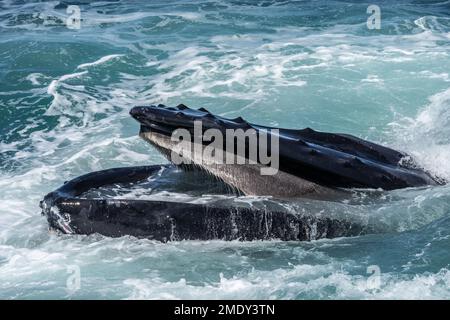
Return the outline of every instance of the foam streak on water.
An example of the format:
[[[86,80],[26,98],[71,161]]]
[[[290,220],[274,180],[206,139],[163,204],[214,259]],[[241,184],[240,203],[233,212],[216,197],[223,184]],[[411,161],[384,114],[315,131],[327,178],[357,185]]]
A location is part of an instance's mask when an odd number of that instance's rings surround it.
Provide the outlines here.
[[[49,232],[38,205],[44,195],[67,180],[83,173],[112,167],[163,163],[165,159],[137,137],[138,124],[127,115],[131,106],[154,103],[179,104],[201,107],[228,117],[242,116],[251,122],[294,128],[311,127],[318,130],[346,132],[409,152],[430,172],[450,180],[450,22],[448,2],[378,1],[382,11],[382,30],[367,30],[367,5],[356,1],[197,1],[96,2],[80,5],[82,22],[79,31],[66,28],[66,5],[57,1],[25,3],[12,1],[0,2],[0,298],[212,298],[364,298],[450,298],[450,188],[446,186],[385,192],[356,191],[349,199],[337,202],[305,201],[290,209],[304,213],[347,217],[385,224],[390,232],[386,234],[301,243],[263,242],[177,242],[165,244],[131,238],[110,239],[99,236],[62,236]],[[68,267],[75,265],[81,269],[81,288],[75,291],[67,290]],[[372,287],[366,268],[377,265],[381,271],[379,287]]]

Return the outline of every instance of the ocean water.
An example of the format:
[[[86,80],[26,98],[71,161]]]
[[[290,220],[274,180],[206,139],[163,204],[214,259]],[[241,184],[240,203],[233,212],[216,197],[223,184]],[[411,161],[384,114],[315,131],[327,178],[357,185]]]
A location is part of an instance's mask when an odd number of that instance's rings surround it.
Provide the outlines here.
[[[381,30],[368,29],[366,22],[370,3],[358,1],[250,1],[227,0],[163,1],[36,2],[0,1],[0,298],[137,299],[187,298],[244,299],[450,299],[450,186],[442,186],[379,192],[376,197],[358,194],[363,200],[344,202],[313,201],[302,208],[312,214],[352,213],[356,216],[376,219],[389,226],[389,231],[382,234],[306,242],[259,241],[252,242],[194,241],[163,243],[127,237],[112,239],[98,235],[84,236],[60,235],[49,231],[45,218],[40,215],[39,202],[45,194],[77,175],[110,167],[166,163],[165,159],[137,136],[138,125],[127,113],[133,105],[157,103],[202,107],[224,116],[234,117],[239,115],[252,122],[291,128],[311,127],[320,130],[349,133],[408,152],[427,170],[445,179],[450,179],[450,1],[376,1],[381,11]],[[68,28],[69,4],[80,8],[80,29]],[[77,274],[80,285],[72,285]]]

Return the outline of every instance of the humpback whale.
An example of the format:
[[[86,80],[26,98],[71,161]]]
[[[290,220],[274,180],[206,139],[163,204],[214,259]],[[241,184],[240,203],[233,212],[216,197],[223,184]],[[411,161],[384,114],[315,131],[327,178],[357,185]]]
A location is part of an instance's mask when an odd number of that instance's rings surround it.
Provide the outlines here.
[[[407,154],[346,134],[320,132],[308,128],[300,130],[274,128],[250,123],[241,118],[230,119],[214,115],[205,109],[193,110],[184,105],[174,107],[158,106],[136,106],[129,112],[140,124],[140,136],[154,146],[174,164],[109,169],[86,174],[69,181],[59,188],[45,196],[40,205],[51,229],[68,234],[100,234],[113,237],[128,235],[162,241],[223,239],[234,240],[278,239],[303,241],[384,232],[386,226],[372,225],[350,219],[285,210],[283,205],[274,208],[267,206],[242,205],[241,196],[271,196],[282,201],[290,201],[296,198],[328,198],[344,193],[350,188],[380,188],[386,190],[444,183],[415,164]],[[158,190],[174,190],[197,195],[196,199],[175,201],[176,196],[133,198],[123,195],[121,191],[141,185],[154,193]],[[222,200],[204,200],[214,191]],[[198,136],[208,136],[208,130],[215,132],[214,139],[204,139]],[[227,163],[224,158],[241,161]],[[223,157],[215,157],[219,151],[223,151]],[[176,135],[181,129],[185,135]],[[258,147],[252,152],[252,143]]]

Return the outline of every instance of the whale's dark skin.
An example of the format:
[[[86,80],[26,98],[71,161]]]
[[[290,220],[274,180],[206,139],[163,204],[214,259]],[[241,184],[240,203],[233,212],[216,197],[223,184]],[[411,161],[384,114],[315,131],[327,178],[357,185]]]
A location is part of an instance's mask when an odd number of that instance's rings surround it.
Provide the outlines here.
[[[148,166],[110,169],[87,174],[67,182],[60,188],[48,194],[41,203],[42,212],[46,217],[51,228],[67,234],[91,234],[96,233],[112,237],[118,237],[128,235],[162,241],[185,240],[208,240],[212,239],[231,240],[258,240],[271,239],[308,241],[317,239],[350,236],[379,232],[376,228],[355,222],[330,218],[281,212],[273,212],[241,207],[227,207],[212,205],[149,200],[111,199],[89,199],[82,196],[86,191],[107,185],[138,182],[168,166]]]
[[[47,218],[50,228],[69,234],[87,234],[98,233],[106,236],[117,237],[126,235],[163,241],[178,240],[207,240],[212,239],[235,240],[277,239],[286,240],[312,240],[383,232],[384,228],[344,219],[283,211],[258,209],[251,207],[223,206],[215,204],[183,203],[170,201],[121,199],[95,199],[83,196],[89,191],[105,186],[128,183],[135,183],[146,179],[167,166],[155,165],[149,166],[110,169],[87,174],[71,180],[58,189],[48,194],[41,203],[42,212]],[[416,166],[400,164],[406,154],[349,135],[319,132],[309,129],[298,130],[279,129],[279,170],[284,174],[279,177],[293,177],[285,189],[292,187],[292,182],[298,181],[332,190],[343,188],[381,188],[387,190],[437,184],[441,183]],[[241,118],[229,119],[213,115],[204,109],[192,110],[183,105],[173,108],[160,106],[134,107],[130,113],[141,125],[140,134],[166,155],[172,151],[153,138],[168,140],[175,129],[182,128],[192,131],[194,122],[201,119],[204,129],[215,128],[222,131],[229,129],[242,129],[269,130],[273,128],[250,124]],[[217,180],[218,184],[231,185],[236,192],[242,192],[232,182]],[[271,193],[272,184],[268,183],[266,188],[256,190]],[[260,178],[255,176],[248,179],[251,185]],[[273,188],[283,187],[274,184]],[[282,178],[277,182],[283,184]]]
[[[307,128],[302,130],[284,129],[279,129],[279,170],[288,174],[325,187],[334,188],[371,188],[388,190],[438,184],[439,182],[423,170],[411,163],[407,164],[401,160],[406,158],[407,154],[346,134],[320,132]],[[194,121],[201,121],[204,130],[212,128],[217,129],[223,132],[228,129],[254,129],[258,132],[262,130],[269,132],[274,128],[252,124],[240,118],[229,119],[214,115],[204,109],[194,110],[182,105],[175,107],[167,107],[163,105],[144,107],[135,107],[129,112],[141,125],[141,136],[145,136],[148,132],[170,137],[176,129],[183,128],[193,133]]]

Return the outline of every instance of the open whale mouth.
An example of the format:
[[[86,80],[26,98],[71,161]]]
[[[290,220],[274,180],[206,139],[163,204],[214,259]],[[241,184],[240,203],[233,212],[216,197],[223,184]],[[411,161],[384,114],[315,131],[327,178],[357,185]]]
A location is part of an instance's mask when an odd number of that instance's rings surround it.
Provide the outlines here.
[[[272,157],[277,157],[278,162],[276,185],[271,184],[273,189],[284,188],[287,196],[295,196],[296,191],[302,194],[302,190],[292,190],[293,184],[302,184],[307,190],[315,192],[322,187],[329,188],[381,188],[385,190],[438,184],[439,181],[410,161],[406,165],[404,159],[409,157],[404,153],[346,134],[319,132],[308,128],[300,130],[274,128],[250,123],[241,118],[229,119],[214,115],[207,110],[202,108],[197,110],[191,109],[184,105],[173,107],[159,106],[141,106],[132,108],[130,113],[141,125],[140,136],[156,146],[171,160],[170,154],[178,152],[173,141],[174,131],[183,129],[190,133],[193,141],[196,135],[203,134],[210,128],[224,134],[222,147],[233,146],[230,152],[236,155],[240,150],[236,145],[240,139],[231,140],[224,132],[252,130],[256,135],[263,134],[267,135],[267,141],[276,136],[277,149],[273,144],[267,146]],[[233,175],[220,173],[230,167],[225,165],[212,168],[190,159],[196,164],[241,190],[238,166],[233,167]],[[251,190],[251,186],[244,185],[244,193],[260,195],[260,193],[271,194],[268,188]],[[243,157],[248,158],[251,146],[250,140],[245,140]],[[201,123],[201,130],[195,132],[196,123]],[[208,143],[200,139],[200,143],[205,147]],[[255,160],[258,165],[263,165],[258,157]],[[261,139],[255,139],[258,146]],[[249,174],[242,168],[242,174]],[[284,179],[287,185],[282,185]]]
[[[193,153],[183,154],[184,160],[191,160],[194,167],[199,167],[225,183],[213,179],[208,183],[208,177],[199,172],[184,172],[170,165],[159,165],[111,169],[89,173],[69,181],[56,190],[46,195],[41,203],[42,212],[46,217],[51,228],[65,233],[88,234],[97,233],[114,237],[129,235],[164,241],[195,239],[253,240],[257,239],[310,240],[384,232],[390,229],[383,222],[371,221],[359,215],[324,214],[304,211],[303,202],[301,211],[291,197],[318,197],[324,200],[329,191],[338,196],[343,192],[338,189],[355,187],[391,189],[439,183],[424,171],[412,165],[406,166],[401,164],[405,154],[349,135],[319,132],[309,129],[297,130],[272,128],[249,123],[241,118],[229,119],[214,115],[204,109],[194,110],[183,105],[173,108],[160,106],[134,107],[130,113],[141,124],[140,135],[155,146],[174,162],[173,156],[180,151],[174,135],[178,130],[187,133],[183,140]],[[277,170],[273,175],[261,175],[260,169],[269,166],[259,154],[255,162],[233,163],[221,163],[197,158],[196,148],[203,154],[210,147],[208,139],[200,139],[207,135],[208,130],[215,130],[217,140],[222,133],[224,138],[216,147],[225,149],[226,153],[243,158],[251,157],[252,142],[272,141],[268,148],[272,162],[276,156]],[[240,196],[229,189],[230,185],[246,195],[266,195],[288,197],[289,201],[277,199],[250,203],[239,200]],[[175,194],[158,198],[158,190],[163,190],[165,195],[171,190],[187,190],[201,195],[190,200],[184,197],[182,201],[174,201]],[[216,189],[222,200],[210,196]],[[237,132],[244,133],[241,137]]]

